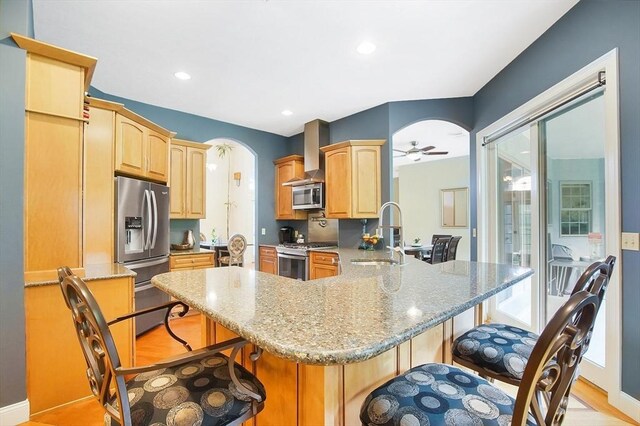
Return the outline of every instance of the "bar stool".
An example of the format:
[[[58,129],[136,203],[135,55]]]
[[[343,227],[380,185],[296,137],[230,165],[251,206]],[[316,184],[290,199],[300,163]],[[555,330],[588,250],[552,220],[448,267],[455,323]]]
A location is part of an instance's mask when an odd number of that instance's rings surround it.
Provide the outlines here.
[[[238,425],[263,410],[266,397],[264,387],[258,379],[243,367],[233,362],[239,351],[247,342],[241,337],[193,351],[185,344],[188,351],[184,355],[167,359],[151,365],[126,368],[122,366],[109,326],[118,322],[159,309],[165,309],[164,305],[129,314],[107,322],[104,317],[94,297],[82,279],[72,274],[69,268],[58,268],[59,281],[66,305],[70,309],[73,322],[86,362],[90,388],[105,411],[105,425],[144,426],[152,424],[173,424],[190,425],[213,424]],[[232,350],[230,358],[220,352],[228,349]],[[167,328],[172,337],[178,338]]]
[[[507,324],[491,323],[475,327],[463,334],[454,341],[452,347],[453,361],[478,372],[483,376],[499,380],[512,385],[518,386],[521,380],[530,355],[539,337],[538,335]],[[606,280],[597,295],[602,303],[610,278],[613,272],[616,260],[615,256],[610,256],[603,262],[595,262],[586,269],[577,281],[571,294],[575,294],[584,290],[592,292],[599,276],[605,276]]]
[[[575,372],[586,350],[600,302],[598,295],[600,287],[605,287],[609,276],[603,274],[596,278],[598,290],[593,293],[583,290],[576,293],[559,309],[545,328],[536,343],[527,363],[515,400],[483,378],[465,372],[454,366],[436,363],[418,366],[387,382],[368,395],[361,408],[360,419],[363,425],[374,425],[389,426],[401,424],[422,425],[468,424],[473,425],[556,425],[562,422]],[[547,410],[535,408],[534,400],[536,389],[541,389],[549,395]],[[529,414],[529,407],[533,408]]]

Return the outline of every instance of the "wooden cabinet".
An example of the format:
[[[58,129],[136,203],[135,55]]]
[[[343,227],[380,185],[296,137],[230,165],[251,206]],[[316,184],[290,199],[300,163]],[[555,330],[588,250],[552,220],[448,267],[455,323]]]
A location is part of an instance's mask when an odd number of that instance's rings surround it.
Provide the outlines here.
[[[214,253],[205,252],[207,253],[198,253],[175,255],[170,255],[170,270],[172,271],[185,270],[202,269],[214,267]]]
[[[129,111],[127,115],[116,114],[115,149],[115,171],[125,175],[148,179],[163,183],[167,183],[169,172],[169,147],[172,134],[164,129]]]
[[[327,218],[377,218],[378,210],[381,205],[381,167],[380,146],[384,144],[386,140],[353,140],[330,145],[320,148],[325,154],[325,210]]]
[[[281,184],[295,178],[304,178],[304,164],[303,157],[299,155],[291,155],[286,157],[281,158],[274,161],[275,169],[275,220],[300,220],[308,218],[305,210],[294,210],[292,207],[292,186],[284,186]]]
[[[210,145],[181,140],[173,139],[171,143],[170,186],[170,218],[179,218],[204,219],[206,215],[206,155]]]
[[[71,313],[67,307],[61,294],[59,284],[25,287],[25,309],[27,386],[31,415],[81,399],[92,395],[86,375],[86,364],[74,329]],[[133,311],[133,277],[122,277],[110,279],[87,281],[87,285],[94,295],[105,317],[111,319]],[[110,327],[123,367],[133,366],[134,348],[134,337],[133,320],[127,320]]]
[[[24,264],[26,280],[56,279],[56,267],[65,265],[77,270],[83,268],[83,207],[82,203],[83,175],[83,107],[84,91],[88,86],[96,62],[94,58],[72,52],[25,37],[13,34],[13,38],[19,47],[26,50],[25,122],[24,227]]]
[[[270,246],[259,246],[259,271],[269,273],[276,275],[278,274],[278,270],[277,253],[275,248]]]
[[[339,275],[339,256],[335,253],[310,251],[310,265],[309,278],[310,280],[335,276]]]

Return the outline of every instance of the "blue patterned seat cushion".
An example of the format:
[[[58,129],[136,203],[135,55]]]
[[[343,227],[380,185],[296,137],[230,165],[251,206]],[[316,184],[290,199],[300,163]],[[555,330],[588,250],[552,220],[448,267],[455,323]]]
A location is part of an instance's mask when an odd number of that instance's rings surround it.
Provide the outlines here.
[[[240,393],[230,378],[228,367],[229,358],[220,353],[211,356],[174,367],[139,374],[126,383],[131,411],[132,424],[136,426],[149,425],[226,425],[250,410],[252,400],[244,394]],[[235,369],[236,375],[241,383],[265,399],[265,389],[258,379],[241,366],[236,364]],[[117,425],[115,421],[105,414],[105,425]],[[113,402],[117,408],[117,403]]]
[[[488,425],[503,426],[510,425],[513,413],[514,399],[481,377],[469,374],[456,367],[443,364],[427,364],[414,368],[384,384],[369,394],[361,408],[360,419],[364,425],[405,426],[463,425],[478,426]],[[536,423],[530,417],[526,424],[532,426]]]
[[[539,335],[521,329],[513,326],[497,323],[492,323],[479,326],[472,329],[462,335],[454,341],[452,351],[454,356],[504,377],[518,380],[522,378],[524,370]]]

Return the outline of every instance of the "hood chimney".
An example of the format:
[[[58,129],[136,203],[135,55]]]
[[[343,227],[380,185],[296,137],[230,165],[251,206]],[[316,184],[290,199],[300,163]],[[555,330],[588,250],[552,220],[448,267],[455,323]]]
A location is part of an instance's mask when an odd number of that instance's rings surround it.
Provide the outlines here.
[[[297,186],[312,183],[324,182],[324,172],[322,169],[323,164],[320,160],[320,148],[329,144],[329,124],[321,120],[317,119],[305,124],[304,129],[304,165],[305,175],[303,179],[294,178],[282,184],[284,185]]]

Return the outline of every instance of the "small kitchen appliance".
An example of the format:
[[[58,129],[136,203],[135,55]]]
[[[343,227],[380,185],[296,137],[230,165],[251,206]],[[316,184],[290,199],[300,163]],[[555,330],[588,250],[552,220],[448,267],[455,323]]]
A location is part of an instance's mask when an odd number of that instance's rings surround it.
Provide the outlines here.
[[[295,233],[294,228],[293,228],[289,226],[284,226],[280,228],[279,233],[279,243],[282,244],[295,242]]]

